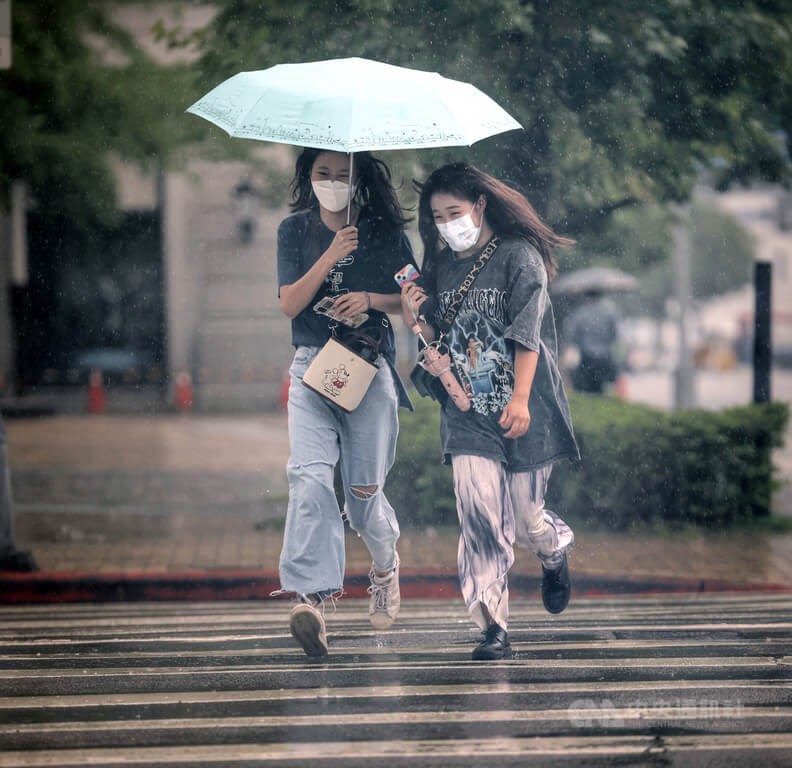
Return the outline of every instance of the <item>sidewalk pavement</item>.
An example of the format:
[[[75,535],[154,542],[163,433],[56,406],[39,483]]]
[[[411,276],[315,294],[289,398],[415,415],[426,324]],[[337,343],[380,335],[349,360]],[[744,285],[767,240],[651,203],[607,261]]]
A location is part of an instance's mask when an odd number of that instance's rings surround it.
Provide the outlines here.
[[[41,569],[37,574],[4,574],[0,583],[0,601],[162,598],[264,597],[277,587],[277,568],[287,491],[285,472],[288,444],[285,413],[240,417],[191,415],[125,416],[60,416],[7,420],[18,546],[32,551]],[[579,531],[570,561],[578,593],[723,589],[792,590],[792,532],[738,531],[657,534],[649,532],[636,534]],[[403,525],[399,548],[405,593],[425,597],[456,595],[456,528],[426,530]],[[370,561],[358,536],[348,533],[347,588],[350,594],[364,595]],[[514,592],[537,594],[541,569],[532,553],[519,551],[509,584]],[[778,462],[784,473],[791,464],[787,450]],[[779,503],[788,506],[789,496],[779,496]]]

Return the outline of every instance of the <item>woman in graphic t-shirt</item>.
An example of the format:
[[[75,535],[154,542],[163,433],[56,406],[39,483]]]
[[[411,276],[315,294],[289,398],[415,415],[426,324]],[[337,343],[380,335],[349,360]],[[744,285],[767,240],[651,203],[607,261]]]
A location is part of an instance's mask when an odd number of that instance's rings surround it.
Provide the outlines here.
[[[397,407],[411,407],[395,368],[394,335],[387,316],[400,310],[400,296],[393,275],[414,258],[403,229],[405,221],[385,165],[365,151],[354,155],[351,175],[349,154],[306,148],[298,158],[292,188],[292,214],[280,223],[278,234],[278,273],[280,309],[291,319],[292,342],[296,350],[290,369],[288,416],[291,454],[288,463],[289,498],[280,564],[281,591],[295,594],[298,601],[290,613],[290,631],[309,656],[322,656],[329,652],[321,603],[342,589],[345,564],[344,527],[334,489],[334,468],[339,458],[345,498],[345,517],[362,538],[372,555],[369,618],[375,629],[387,629],[393,622],[400,608],[397,543],[399,528],[394,511],[382,490],[393,462],[398,431]],[[302,384],[303,375],[331,334],[343,341],[348,328],[342,321],[364,313],[369,317],[357,330],[381,340],[378,371],[359,406],[349,414]],[[334,321],[313,309],[325,297],[331,298]]]
[[[545,491],[554,461],[579,458],[567,402],[557,364],[556,332],[547,286],[556,271],[552,247],[571,243],[544,224],[524,196],[486,173],[460,162],[436,169],[420,187],[419,230],[424,246],[423,281],[402,286],[403,319],[413,327],[427,298],[437,300],[421,328],[426,340],[437,339],[441,331],[463,389],[470,395],[471,408],[463,413],[450,398],[442,405],[441,436],[445,463],[452,464],[457,508],[461,526],[458,565],[461,589],[470,614],[485,635],[472,654],[476,660],[502,659],[512,655],[508,635],[508,572],[514,562],[513,542],[530,546],[539,558],[543,569],[542,596],[546,610],[558,614],[567,607],[571,590],[567,557],[575,536],[560,517],[544,507]],[[442,318],[486,246],[497,246],[467,292],[449,328]]]

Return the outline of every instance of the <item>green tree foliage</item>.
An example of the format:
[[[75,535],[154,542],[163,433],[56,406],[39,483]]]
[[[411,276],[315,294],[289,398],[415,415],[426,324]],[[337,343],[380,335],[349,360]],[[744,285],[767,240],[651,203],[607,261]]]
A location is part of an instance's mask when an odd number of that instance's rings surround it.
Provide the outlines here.
[[[565,233],[576,234],[601,228],[614,211],[641,203],[686,199],[701,164],[718,157],[721,167],[720,184],[754,177],[781,180],[786,168],[785,146],[778,136],[792,118],[792,5],[782,0],[661,0],[654,2],[578,0],[346,0],[318,3],[313,0],[224,0],[212,29],[204,37],[207,87],[240,70],[264,68],[278,63],[357,55],[439,72],[450,77],[471,81],[504,105],[526,129],[490,139],[470,149],[420,152],[420,162],[428,166],[463,156],[520,186],[544,216]]]
[[[669,212],[660,204],[649,204],[641,207],[625,208],[615,212],[604,229],[599,228],[581,233],[576,244],[564,257],[565,268],[571,269],[594,264],[604,264],[614,266],[636,275],[644,273],[655,265],[663,263],[668,260],[671,250],[670,229],[671,221]]]
[[[694,297],[704,299],[742,287],[751,281],[754,248],[752,238],[738,220],[710,204],[699,202],[691,207],[692,292]]]
[[[162,67],[147,57],[129,33],[113,22],[112,11],[117,4],[79,0],[27,0],[12,3],[13,67],[0,72],[0,114],[3,120],[0,135],[0,211],[5,207],[9,184],[16,179],[26,180],[38,210],[67,217],[74,223],[84,223],[87,228],[112,220],[115,213],[115,190],[109,164],[110,152],[146,168],[155,168],[187,138],[186,131],[196,128],[183,118],[183,104],[191,77],[186,67]]]
[[[641,207],[624,209],[614,213],[608,226],[603,229],[582,233],[574,248],[563,257],[565,269],[572,269],[592,264],[605,264],[615,266],[640,277],[644,302],[648,302],[657,314],[663,314],[665,300],[673,293],[673,278],[671,258],[673,221],[671,213],[660,205],[654,204]],[[695,200],[690,207],[691,262],[692,266],[691,285],[693,298],[704,299],[741,287],[750,281],[754,247],[751,236],[735,217],[702,200]]]

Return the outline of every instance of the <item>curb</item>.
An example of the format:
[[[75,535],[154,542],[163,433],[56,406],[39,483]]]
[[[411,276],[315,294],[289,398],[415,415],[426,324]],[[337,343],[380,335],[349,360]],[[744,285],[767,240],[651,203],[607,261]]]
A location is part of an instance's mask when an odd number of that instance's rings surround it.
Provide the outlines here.
[[[161,601],[205,601],[283,599],[272,597],[271,593],[280,588],[277,572],[256,570],[224,571],[206,571],[142,573],[129,572],[111,573],[91,573],[87,572],[4,574],[0,577],[0,604]],[[762,593],[792,593],[792,585],[757,583],[736,583],[711,580],[697,580],[609,578],[580,574],[573,577],[573,595],[581,597],[605,597],[639,595],[659,595],[731,592]],[[402,597],[409,599],[455,599],[460,597],[457,576],[444,571],[422,571],[418,572],[402,572],[400,582]],[[540,593],[540,578],[514,574],[509,577],[509,590],[513,597],[539,598]],[[347,574],[343,595],[352,598],[367,598],[368,573]]]

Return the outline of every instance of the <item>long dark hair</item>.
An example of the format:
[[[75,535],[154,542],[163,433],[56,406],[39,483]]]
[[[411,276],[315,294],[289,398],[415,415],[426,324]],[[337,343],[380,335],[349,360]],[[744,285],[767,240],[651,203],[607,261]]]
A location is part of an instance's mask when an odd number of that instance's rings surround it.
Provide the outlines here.
[[[372,219],[388,228],[401,228],[410,220],[404,216],[391,180],[391,173],[386,164],[366,151],[354,153],[354,172],[357,182],[357,188],[354,201],[361,208],[368,207]],[[319,207],[311,185],[311,172],[316,159],[320,154],[334,150],[307,148],[297,158],[294,177],[291,184],[291,211],[297,211]]]
[[[432,267],[439,251],[439,237],[431,209],[431,196],[436,193],[447,193],[474,203],[483,195],[487,202],[484,214],[495,235],[522,237],[537,249],[542,257],[549,279],[555,277],[557,270],[553,247],[572,245],[573,240],[559,235],[543,222],[531,204],[521,193],[490,175],[462,161],[446,165],[432,172],[423,184],[415,182],[415,188],[420,193],[419,204],[419,233],[424,245],[424,271]]]

